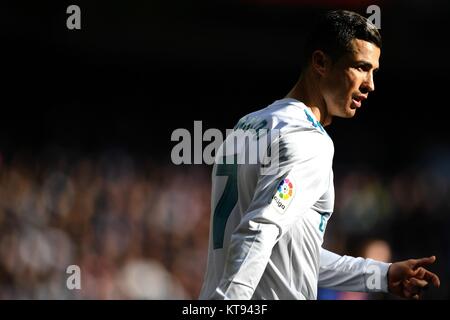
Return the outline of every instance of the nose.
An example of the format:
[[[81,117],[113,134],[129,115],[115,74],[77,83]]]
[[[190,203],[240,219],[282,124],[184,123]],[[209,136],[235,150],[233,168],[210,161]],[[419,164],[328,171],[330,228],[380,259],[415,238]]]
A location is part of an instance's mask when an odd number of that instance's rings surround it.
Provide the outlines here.
[[[374,91],[375,89],[375,87],[373,78],[373,74],[372,72],[368,72],[367,75],[367,77],[362,84],[360,90],[363,94]]]

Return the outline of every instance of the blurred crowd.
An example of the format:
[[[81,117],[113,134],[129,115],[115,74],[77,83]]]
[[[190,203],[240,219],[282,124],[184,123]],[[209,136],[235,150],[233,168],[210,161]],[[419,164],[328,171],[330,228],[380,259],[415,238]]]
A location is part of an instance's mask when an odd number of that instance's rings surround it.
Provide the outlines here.
[[[207,169],[196,167],[157,166],[150,162],[138,163],[123,153],[114,152],[87,159],[77,155],[55,156],[45,156],[33,162],[17,157],[0,166],[0,299],[7,299],[129,299],[174,299],[193,298],[197,293],[205,262],[209,222],[209,193],[210,185]],[[67,290],[66,280],[70,275],[65,272],[69,265],[78,265],[81,271],[81,290]]]
[[[123,151],[109,151],[93,155],[55,150],[34,155],[17,154],[7,159],[0,158],[0,299],[196,299],[200,289],[206,264],[210,214],[210,166],[186,166],[164,165],[142,157],[136,158]],[[438,256],[441,280],[447,278],[446,271],[449,261],[448,213],[450,208],[450,157],[444,159],[441,154],[401,169],[394,174],[388,175],[366,169],[341,168],[335,172],[336,207],[327,232],[325,247],[340,253],[373,256],[373,253],[361,253],[362,247],[357,245],[370,238],[378,239],[385,249],[383,259],[400,259],[433,254]],[[66,271],[69,265],[80,266],[81,289],[69,290],[66,282],[70,275]],[[448,288],[443,280],[443,287],[432,297],[449,298]]]

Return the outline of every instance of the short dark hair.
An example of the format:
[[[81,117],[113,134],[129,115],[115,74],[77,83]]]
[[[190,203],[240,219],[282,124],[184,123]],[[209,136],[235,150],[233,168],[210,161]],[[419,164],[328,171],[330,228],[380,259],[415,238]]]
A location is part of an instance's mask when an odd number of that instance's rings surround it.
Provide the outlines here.
[[[317,24],[307,38],[304,48],[303,62],[302,64],[304,68],[309,65],[312,53],[316,50],[320,50],[330,56],[333,61],[335,61],[346,53],[351,52],[351,40],[358,39],[370,42],[374,44],[381,49],[381,36],[375,25],[370,22],[364,17],[354,12],[343,10],[335,10],[333,11],[328,11],[317,20]]]

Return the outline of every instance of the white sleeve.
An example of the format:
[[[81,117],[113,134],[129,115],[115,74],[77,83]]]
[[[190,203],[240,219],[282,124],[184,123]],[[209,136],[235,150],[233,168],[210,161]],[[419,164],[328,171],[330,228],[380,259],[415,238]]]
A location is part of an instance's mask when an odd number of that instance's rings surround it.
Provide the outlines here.
[[[388,292],[387,278],[387,274],[390,264],[370,259],[365,259],[360,257],[342,256],[321,248],[320,257],[319,280],[319,287],[328,288],[343,291],[370,292]]]
[[[289,228],[307,210],[328,190],[329,180],[329,171],[325,168],[331,168],[332,155],[323,144],[323,137],[318,133],[304,133],[291,136],[280,143],[280,158],[279,169],[276,175],[261,175],[258,180],[254,196],[250,205],[231,237],[230,246],[227,255],[224,273],[212,299],[250,299],[254,292],[263,274],[271,255],[272,249],[276,242]]]

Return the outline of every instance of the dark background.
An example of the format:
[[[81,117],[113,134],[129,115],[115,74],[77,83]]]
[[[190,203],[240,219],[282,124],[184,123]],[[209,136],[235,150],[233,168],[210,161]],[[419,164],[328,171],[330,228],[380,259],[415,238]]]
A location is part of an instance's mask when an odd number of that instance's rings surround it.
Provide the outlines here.
[[[0,169],[7,170],[19,158],[22,166],[35,170],[36,166],[44,166],[49,173],[60,157],[67,159],[109,157],[111,153],[117,158],[124,154],[134,161],[151,161],[153,170],[170,167],[171,133],[177,128],[185,128],[192,132],[194,119],[203,121],[203,128],[231,128],[242,115],[263,107],[284,96],[296,82],[300,71],[300,56],[305,35],[316,14],[326,9],[349,9],[366,16],[366,7],[375,3],[381,7],[381,30],[383,45],[379,71],[375,80],[376,90],[354,119],[337,119],[326,129],[335,142],[335,169],[337,182],[353,172],[368,174],[386,184],[399,174],[410,177],[424,170],[421,188],[428,189],[427,176],[430,172],[444,183],[439,186],[439,205],[431,210],[435,214],[427,216],[419,205],[409,211],[418,213],[381,223],[382,231],[353,230],[356,241],[370,234],[389,240],[396,258],[442,253],[443,261],[439,267],[445,279],[449,260],[448,252],[450,151],[447,118],[450,54],[448,42],[450,7],[449,1],[280,1],[142,1],[117,3],[84,1],[27,2],[19,1],[4,3],[0,12],[1,30],[2,72],[0,130]],[[72,3],[81,7],[81,30],[68,30],[66,9]],[[448,298],[448,284],[432,297]],[[181,166],[172,170],[182,175],[195,169]],[[170,256],[162,263],[172,272]],[[415,194],[410,193],[405,198],[414,200]],[[3,181],[5,190],[10,186]],[[196,287],[190,291],[195,296]]]
[[[367,16],[364,9],[373,2],[331,1],[172,1],[168,2],[146,1],[129,3],[79,2],[82,12],[82,30],[72,31],[65,27],[67,2],[48,4],[18,2],[2,12],[2,19],[8,26],[3,28],[3,101],[0,145],[5,152],[21,147],[40,147],[50,143],[92,150],[116,144],[137,152],[165,155],[171,146],[170,135],[175,127],[192,128],[194,120],[202,120],[205,127],[232,128],[239,117],[248,112],[260,108],[285,95],[297,80],[302,42],[314,15],[325,8],[349,8]],[[449,5],[446,1],[390,1],[378,3],[382,10],[381,30],[384,44],[375,93],[354,120],[338,120],[329,128],[337,147],[337,155],[344,160],[375,163],[389,167],[417,154],[429,145],[448,142],[445,112],[449,65],[446,61],[450,54],[447,41]]]

